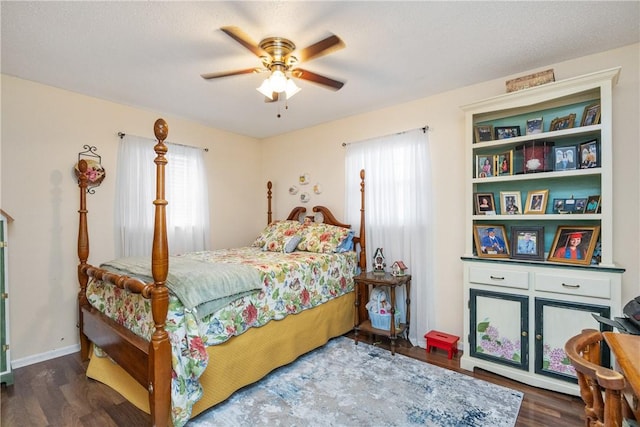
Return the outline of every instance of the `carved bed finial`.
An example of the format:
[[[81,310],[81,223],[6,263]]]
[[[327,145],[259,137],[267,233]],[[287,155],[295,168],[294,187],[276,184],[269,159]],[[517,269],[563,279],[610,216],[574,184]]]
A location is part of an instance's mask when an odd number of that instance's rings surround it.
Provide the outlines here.
[[[167,138],[168,134],[168,125],[164,119],[160,118],[158,119],[157,119],[154,125],[154,133],[157,139],[162,142],[163,141]]]

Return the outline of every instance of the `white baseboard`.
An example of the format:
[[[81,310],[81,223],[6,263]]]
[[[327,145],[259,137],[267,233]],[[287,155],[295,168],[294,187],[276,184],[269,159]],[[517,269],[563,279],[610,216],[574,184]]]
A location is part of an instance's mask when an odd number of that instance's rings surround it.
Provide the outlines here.
[[[75,345],[69,346],[38,354],[19,359],[12,360],[11,365],[12,369],[15,369],[30,365],[52,359],[74,353],[80,351],[80,345],[76,343]]]

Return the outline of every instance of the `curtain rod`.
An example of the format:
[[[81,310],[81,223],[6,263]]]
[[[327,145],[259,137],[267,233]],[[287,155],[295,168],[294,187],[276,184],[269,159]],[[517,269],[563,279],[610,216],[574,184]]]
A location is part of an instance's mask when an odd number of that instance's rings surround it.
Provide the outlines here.
[[[165,141],[165,143],[191,148],[197,148],[201,149],[206,152],[210,151],[209,150],[208,148],[204,148],[191,146],[189,145],[171,142]],[[127,135],[123,132],[118,132],[118,134],[117,134],[120,139],[122,139]],[[151,140],[150,138],[142,137],[137,136],[137,137],[142,138],[150,139]]]
[[[394,133],[386,135],[384,136],[398,135],[418,129],[420,129],[425,133],[430,129],[428,124],[424,126],[419,128],[414,128],[407,130]],[[353,143],[358,143],[356,142],[351,142],[347,143],[343,142],[341,146],[345,147]],[[380,138],[378,137],[373,137],[371,138],[366,139],[368,140],[374,138]],[[363,141],[357,141],[360,142],[365,142]]]

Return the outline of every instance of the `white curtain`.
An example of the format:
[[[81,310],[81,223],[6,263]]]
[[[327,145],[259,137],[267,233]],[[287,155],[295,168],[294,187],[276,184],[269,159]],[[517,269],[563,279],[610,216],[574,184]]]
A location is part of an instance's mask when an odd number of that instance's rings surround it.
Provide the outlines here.
[[[349,144],[346,155],[346,220],[357,230],[360,223],[359,209],[360,199],[359,171],[365,168],[365,220],[368,269],[371,269],[372,258],[376,248],[383,248],[388,271],[394,261],[401,260],[406,264],[411,275],[410,307],[411,311],[409,338],[414,345],[424,341],[423,337],[433,324],[434,302],[434,253],[433,244],[434,238],[432,182],[430,152],[428,142],[428,131],[418,129],[411,131]],[[398,309],[402,310],[404,319],[405,296],[403,291],[398,303]]]
[[[118,163],[116,183],[117,191],[115,207],[116,249],[118,257],[150,255],[153,236],[156,189],[155,185],[156,173],[154,140],[126,135],[121,140],[118,153]],[[168,151],[166,155],[167,161],[165,177],[165,198],[168,202],[167,209],[167,221],[169,250],[171,255],[192,251],[207,250],[210,246],[209,202],[206,175],[202,149],[167,143]]]

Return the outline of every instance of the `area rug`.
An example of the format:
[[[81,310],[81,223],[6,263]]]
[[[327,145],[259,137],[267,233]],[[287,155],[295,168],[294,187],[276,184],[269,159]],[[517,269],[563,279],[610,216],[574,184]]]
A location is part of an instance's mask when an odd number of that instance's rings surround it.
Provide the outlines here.
[[[196,417],[188,423],[187,427],[208,426],[436,426],[514,426],[523,397],[521,392],[500,386],[398,354],[394,356],[387,350],[361,342],[357,346],[350,338],[338,337],[324,346],[301,357],[291,364],[274,371],[262,380],[235,393],[231,398]]]

